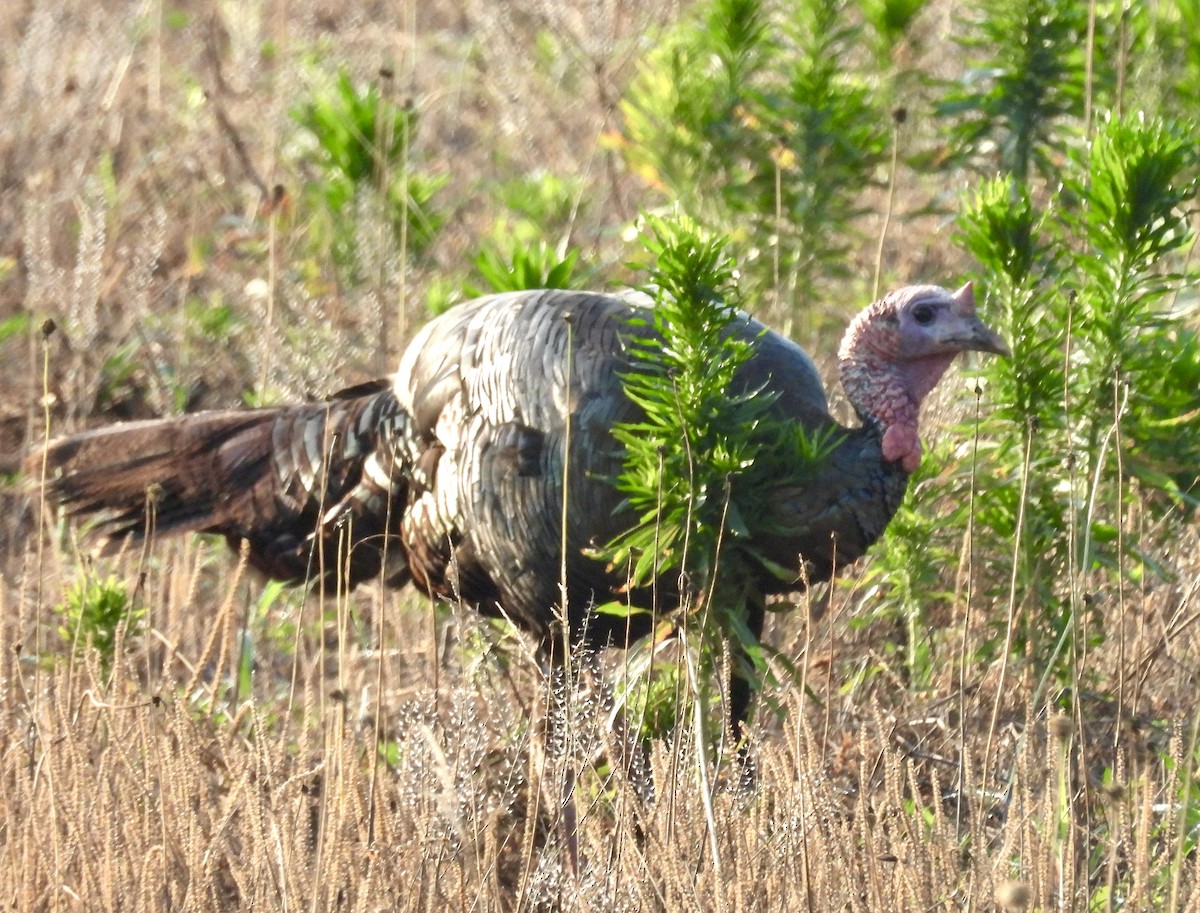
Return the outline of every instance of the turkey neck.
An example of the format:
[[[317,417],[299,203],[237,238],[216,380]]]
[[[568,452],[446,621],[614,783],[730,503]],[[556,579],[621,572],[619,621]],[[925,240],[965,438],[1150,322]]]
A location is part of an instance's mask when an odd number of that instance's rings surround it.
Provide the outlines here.
[[[898,361],[879,352],[875,347],[860,340],[848,353],[843,354],[839,366],[842,384],[849,400],[864,424],[875,424],[884,432],[891,426],[902,426],[917,432],[920,406],[924,398],[936,385],[954,360],[955,353]]]
[[[851,322],[839,351],[839,370],[844,389],[862,423],[857,429],[843,429],[837,444],[821,466],[780,487],[775,507],[775,534],[761,544],[766,555],[785,567],[796,569],[802,582],[818,582],[859,558],[880,537],[903,500],[909,477],[905,459],[885,458],[885,435],[919,455],[918,421],[921,402],[954,360],[952,354],[900,359],[901,342],[895,314],[886,302],[878,302]]]
[[[873,419],[854,429],[843,429],[836,445],[821,465],[793,481],[779,486],[770,525],[774,532],[759,543],[764,555],[785,568],[796,569],[797,581],[780,581],[776,591],[796,590],[801,585],[823,581],[861,557],[882,534],[905,496],[909,475],[900,462],[884,460],[882,446],[882,427]]]

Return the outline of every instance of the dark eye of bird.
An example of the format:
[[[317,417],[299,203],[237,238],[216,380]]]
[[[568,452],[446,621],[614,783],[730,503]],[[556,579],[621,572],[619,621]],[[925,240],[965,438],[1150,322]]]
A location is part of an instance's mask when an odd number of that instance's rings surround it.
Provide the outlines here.
[[[935,309],[931,306],[927,304],[920,304],[915,307],[913,311],[913,316],[917,323],[921,325],[928,325],[935,319]]]

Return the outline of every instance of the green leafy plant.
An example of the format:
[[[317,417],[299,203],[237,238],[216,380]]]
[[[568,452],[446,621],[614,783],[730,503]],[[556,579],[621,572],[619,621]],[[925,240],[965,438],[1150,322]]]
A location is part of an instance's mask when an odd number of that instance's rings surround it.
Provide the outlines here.
[[[496,217],[487,236],[481,241],[472,262],[473,269],[469,276],[432,285],[426,302],[431,313],[439,313],[462,298],[493,293],[545,288],[577,288],[585,286],[588,274],[578,271],[580,249],[571,245],[572,227],[580,206],[580,184],[578,179],[562,177],[542,169],[500,185],[497,195],[508,210]]]
[[[1184,128],[1138,116],[1103,120],[1090,147],[1071,159],[1062,194],[1039,212],[1020,183],[1003,178],[986,182],[969,199],[962,217],[962,241],[978,260],[1015,356],[1010,362],[985,364],[981,371],[999,406],[985,422],[976,476],[979,529],[994,537],[988,550],[1015,542],[1016,577],[993,582],[1021,603],[1037,607],[1012,634],[1014,644],[1030,648],[1041,661],[1065,676],[1071,655],[1104,637],[1103,617],[1081,595],[1082,582],[1097,572],[1121,578],[1153,566],[1148,543],[1124,526],[1123,511],[1135,502],[1130,477],[1166,506],[1185,504],[1196,485],[1200,456],[1200,402],[1195,334],[1169,306],[1175,292],[1187,283],[1184,256],[1191,238],[1187,215],[1195,208],[1197,153]],[[1001,425],[1016,427],[1017,434],[1005,434]]]
[[[292,109],[292,118],[316,144],[311,158],[320,171],[317,177],[306,184],[305,192],[333,221],[327,232],[316,231],[318,238],[330,233],[336,259],[345,266],[354,264],[355,225],[361,206],[378,207],[386,224],[391,227],[393,243],[403,242],[407,250],[421,252],[438,231],[442,218],[431,205],[432,198],[444,185],[446,179],[412,168],[411,151],[418,115],[412,106],[399,106],[382,94],[374,82],[361,89],[345,71],[338,74],[333,86]]]
[[[924,489],[937,490],[937,471],[948,460],[948,454],[936,450],[926,455],[910,483],[913,495],[905,499],[887,527],[879,547],[856,584],[862,600],[872,607],[870,614],[851,621],[852,628],[872,624],[893,624],[898,632],[888,641],[900,655],[909,686],[918,691],[930,684],[937,669],[936,640],[940,632],[928,624],[932,607],[949,602],[952,594],[945,592],[942,570],[954,561],[953,543],[939,533],[946,528],[961,528],[963,507],[949,511],[929,511],[923,497]]]
[[[574,272],[578,254],[578,250],[569,250],[562,256],[542,239],[527,242],[515,241],[501,247],[499,243],[486,245],[475,259],[475,267],[487,288],[468,288],[470,295],[482,294],[486,291],[501,292],[545,288],[571,288],[574,284]]]
[[[847,72],[843,60],[867,40],[859,26],[850,20],[842,3],[808,1],[795,6],[794,65],[780,104],[774,95],[764,100],[762,120],[773,136],[785,138],[771,156],[777,171],[759,175],[758,212],[776,214],[770,229],[781,237],[780,275],[791,276],[785,287],[799,306],[818,302],[826,279],[848,277],[847,254],[854,236],[853,219],[862,212],[861,193],[875,181],[875,169],[883,162],[888,143],[889,123],[883,100],[866,81]]]
[[[802,306],[817,303],[829,281],[847,276],[847,256],[864,190],[873,184],[888,147],[889,123],[882,95],[869,80],[847,70],[846,61],[867,45],[869,37],[846,3],[833,0],[712,0],[699,8],[698,19],[669,34],[642,67],[621,105],[626,125],[621,150],[634,170],[666,191],[711,229],[725,233],[746,252],[746,282]]]
[[[1128,31],[1129,49],[1127,54],[1130,70],[1123,87],[1128,98],[1125,108],[1173,112],[1176,116],[1200,120],[1200,44],[1195,40],[1200,31],[1200,5],[1192,0],[1173,0],[1167,3],[1133,4],[1122,11]]]
[[[522,225],[535,226],[540,233],[567,233],[587,201],[583,182],[579,177],[556,174],[545,169],[537,169],[532,172],[502,183],[496,189],[497,200],[505,206],[518,226]]]
[[[55,609],[62,619],[59,629],[60,636],[78,650],[93,649],[98,653],[105,674],[111,669],[120,630],[124,628],[124,637],[137,637],[140,633],[140,622],[146,610],[132,605],[125,584],[113,575],[100,580],[86,578],[79,580],[66,591],[65,601]]]
[[[928,4],[928,0],[860,0],[859,4],[864,18],[874,29],[881,56],[890,56],[894,48],[908,36],[912,25]]]
[[[20,313],[0,320],[0,342],[28,332],[32,319],[28,313]],[[0,282],[4,279],[4,269],[0,264]]]
[[[1197,153],[1184,128],[1138,116],[1103,119],[1091,144],[1066,160],[1061,191],[1039,207],[1028,185],[1012,175],[986,180],[968,195],[960,218],[959,242],[976,258],[999,328],[1015,352],[1011,361],[985,362],[979,372],[992,406],[960,434],[978,441],[972,459],[949,460],[943,473],[920,483],[928,501],[940,500],[948,522],[932,529],[901,507],[866,575],[876,621],[897,614],[905,620],[911,681],[920,684],[932,658],[918,649],[921,615],[938,589],[936,566],[960,550],[963,528],[973,521],[979,554],[1011,556],[1009,562],[991,563],[976,577],[991,599],[1011,605],[1008,623],[997,618],[995,635],[975,644],[976,658],[987,660],[1008,650],[1034,657],[1047,676],[1063,684],[1073,683],[1079,657],[1106,637],[1104,614],[1088,591],[1154,571],[1153,543],[1125,523],[1125,511],[1143,503],[1190,510],[1200,474],[1200,372],[1196,334],[1171,303],[1190,280],[1184,271],[1191,235],[1187,216],[1196,208]]]
[[[1064,366],[1070,303],[1061,284],[1067,275],[1066,254],[1054,223],[1034,206],[1027,188],[1007,177],[984,181],[967,199],[960,218],[960,241],[985,268],[984,282],[995,318],[1015,355],[1002,369],[985,363],[982,372],[992,406],[978,435],[980,442],[974,482],[977,486],[976,522],[990,534],[985,552],[1003,554],[1016,541],[1016,591],[1031,604],[1041,606],[1032,623],[1050,622],[1057,637],[1064,614],[1062,579],[1071,562],[1067,549],[1070,526],[1064,507],[1059,481],[1065,461]],[[996,598],[1006,598],[1009,581],[999,578],[992,581]],[[1013,646],[1024,648],[1032,633],[1024,629],[1014,632]],[[1001,651],[999,638],[981,646],[985,659]],[[959,473],[949,484],[961,489],[972,483],[969,473]],[[954,498],[960,504],[966,501],[962,491]]]
[[[726,252],[727,239],[709,235],[684,218],[672,222],[650,217],[644,243],[656,261],[645,291],[654,297],[655,307],[635,325],[630,351],[636,367],[623,378],[626,395],[644,412],[641,420],[615,425],[614,436],[625,449],[624,468],[616,480],[634,524],[604,551],[608,560],[626,569],[634,587],[677,576],[686,627],[694,637],[692,648],[701,701],[708,700],[708,683],[725,662],[727,651],[738,673],[757,683],[762,679],[761,650],[746,621],[751,611],[761,611],[765,600],[754,582],[763,569],[775,568],[755,547],[781,477],[801,478],[827,454],[831,441],[812,439],[801,426],[771,414],[772,393],[738,384],[737,372],[753,354],[753,341],[734,331],[739,296],[734,265]],[[620,612],[624,606],[607,606],[600,611]]]
[[[937,108],[940,115],[952,118],[951,143],[963,160],[976,162],[983,171],[993,171],[998,167],[1024,183],[1033,169],[1052,176],[1055,172],[1055,154],[1062,151],[1072,123],[1084,114],[1088,10],[1086,4],[1060,3],[1055,0],[1002,0],[978,3],[972,11],[973,30],[963,42],[968,54],[975,55],[956,88],[947,94]]]
[[[1066,190],[1087,203],[1069,213],[1067,227],[1086,244],[1089,254],[1074,259],[1080,278],[1077,300],[1080,340],[1072,370],[1077,375],[1085,419],[1082,436],[1092,469],[1103,439],[1128,389],[1127,413],[1119,417],[1124,439],[1120,444],[1131,461],[1128,468],[1152,485],[1170,485],[1166,476],[1151,476],[1154,452],[1168,451],[1195,466],[1200,458],[1200,399],[1194,386],[1174,390],[1165,385],[1173,380],[1188,383],[1196,373],[1196,364],[1186,365],[1187,346],[1182,353],[1169,344],[1179,324],[1169,309],[1170,299],[1184,279],[1171,255],[1185,252],[1192,236],[1187,215],[1198,207],[1196,169],[1200,162],[1193,129],[1135,116],[1123,119],[1111,118],[1104,123]],[[1176,363],[1184,356],[1182,374]]]
[[[767,150],[762,148],[763,134],[748,128],[755,102],[755,80],[770,62],[772,38],[762,0],[716,0],[698,10],[698,20],[667,34],[642,65],[621,106],[624,117],[624,139],[619,146],[627,162],[647,181],[662,188],[704,222],[718,222],[727,211],[748,208],[739,202],[746,182],[761,164]]]

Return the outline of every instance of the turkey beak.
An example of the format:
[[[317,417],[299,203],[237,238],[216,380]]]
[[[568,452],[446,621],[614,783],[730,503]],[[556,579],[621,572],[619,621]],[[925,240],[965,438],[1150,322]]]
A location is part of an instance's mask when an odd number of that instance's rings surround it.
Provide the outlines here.
[[[952,295],[955,305],[954,311],[961,321],[953,340],[961,349],[991,353],[1010,359],[1012,355],[1011,349],[1003,338],[979,319],[976,310],[976,305],[972,282],[968,281]]]
[[[1000,335],[985,324],[978,317],[974,317],[965,322],[964,331],[958,341],[962,349],[990,353],[1006,358],[1011,358],[1012,354],[1010,347]]]

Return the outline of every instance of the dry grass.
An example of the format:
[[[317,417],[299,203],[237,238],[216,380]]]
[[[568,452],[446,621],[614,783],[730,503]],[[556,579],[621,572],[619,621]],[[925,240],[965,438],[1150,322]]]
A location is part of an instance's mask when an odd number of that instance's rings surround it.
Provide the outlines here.
[[[35,497],[15,482],[0,494],[0,905],[12,910],[779,910],[1200,909],[1193,813],[1181,821],[1197,746],[1196,671],[1200,666],[1200,546],[1193,523],[1157,533],[1174,579],[1115,594],[1093,580],[1108,639],[1076,662],[1084,687],[1051,701],[1030,664],[943,664],[924,688],[909,687],[884,625],[850,626],[860,594],[851,578],[811,620],[805,606],[777,619],[767,637],[800,665],[805,683],[776,693],[782,712],[759,714],[754,791],[702,793],[688,740],[653,746],[654,801],[620,778],[606,781],[590,761],[605,739],[602,708],[581,698],[572,708],[570,750],[547,754],[538,731],[547,701],[536,666],[521,643],[466,614],[372,587],[336,600],[264,593],[216,543],[191,539],[97,564]],[[437,274],[456,271],[495,217],[489,187],[538,169],[582,176],[587,192],[569,230],[604,274],[623,257],[613,228],[632,216],[645,193],[600,143],[644,37],[673,11],[635,0],[582,4],[320,2],[27,2],[0,6],[0,282],[0,316],[33,315],[24,331],[1,337],[0,468],[11,473],[50,420],[55,434],[101,420],[231,404],[265,372],[275,393],[323,393],[371,375],[422,318],[424,289]],[[423,261],[377,252],[375,283],[354,289],[306,272],[306,227],[261,216],[266,188],[302,182],[287,113],[313,80],[314,58],[329,70],[343,62],[365,79],[390,66],[395,96],[414,98],[423,118],[413,161],[450,177],[447,227]],[[114,573],[149,612],[111,671],[72,649],[57,609],[73,580]],[[962,637],[945,655],[981,655],[1009,606],[961,589],[953,599],[931,600],[931,619]],[[580,873],[570,873],[562,845],[562,783],[578,774]],[[903,258],[888,241],[894,275],[921,279],[946,256],[925,233]],[[193,309],[228,305],[236,317],[218,340],[204,336]],[[248,287],[270,280],[281,304],[269,323]],[[949,4],[937,5],[925,28],[945,28]],[[47,339],[37,329],[46,316],[58,325]],[[872,262],[873,240],[856,257]]]

